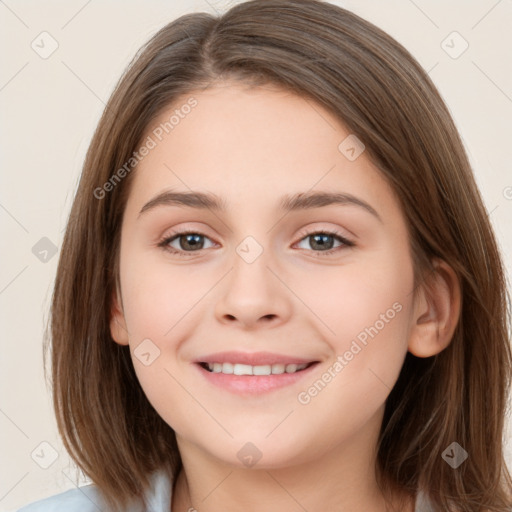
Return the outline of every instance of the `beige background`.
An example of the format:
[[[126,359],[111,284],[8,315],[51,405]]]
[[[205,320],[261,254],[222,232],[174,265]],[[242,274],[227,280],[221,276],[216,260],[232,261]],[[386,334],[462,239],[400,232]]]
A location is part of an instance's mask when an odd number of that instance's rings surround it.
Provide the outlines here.
[[[58,256],[48,252],[46,263],[34,255],[32,247],[60,248],[63,230],[88,144],[104,105],[121,73],[142,44],[162,26],[186,12],[222,10],[234,2],[205,0],[157,1],[90,1],[47,2],[6,0],[0,2],[0,30],[2,61],[0,68],[1,150],[0,227],[3,246],[0,280],[1,341],[0,442],[0,511],[16,510],[21,505],[74,487],[77,481],[70,460],[58,439],[49,393],[43,380],[41,343]],[[509,226],[512,212],[511,132],[512,106],[512,30],[512,0],[453,1],[399,0],[349,0],[338,3],[383,28],[411,51],[428,72],[448,104],[463,137],[511,275],[512,231]],[[58,44],[57,50],[45,60],[31,48],[32,41],[41,46],[39,34],[46,30]],[[457,59],[449,56],[441,43],[455,30],[463,37],[451,36],[443,46],[450,45],[452,54],[463,49],[464,39],[470,46]],[[512,449],[507,444],[507,458],[512,462]],[[58,458],[45,470],[39,465],[52,463],[52,455]],[[51,48],[49,35],[46,40],[45,49]]]

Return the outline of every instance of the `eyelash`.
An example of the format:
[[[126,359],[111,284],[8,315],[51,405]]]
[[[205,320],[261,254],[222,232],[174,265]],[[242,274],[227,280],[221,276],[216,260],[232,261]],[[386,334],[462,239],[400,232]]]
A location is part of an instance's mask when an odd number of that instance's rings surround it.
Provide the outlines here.
[[[306,238],[318,234],[324,234],[338,239],[343,245],[324,251],[312,251],[320,257],[329,256],[345,247],[353,247],[355,244],[341,235],[341,234],[336,231],[318,230],[320,231],[309,231],[301,234],[300,242]],[[205,249],[201,249],[197,251],[189,251],[177,250],[169,247],[169,243],[181,236],[192,234],[210,238],[205,235],[197,231],[189,230],[185,230],[181,231],[177,230],[170,235],[165,237],[158,242],[158,246],[171,253],[178,256],[185,257],[190,254],[195,253],[199,253]]]

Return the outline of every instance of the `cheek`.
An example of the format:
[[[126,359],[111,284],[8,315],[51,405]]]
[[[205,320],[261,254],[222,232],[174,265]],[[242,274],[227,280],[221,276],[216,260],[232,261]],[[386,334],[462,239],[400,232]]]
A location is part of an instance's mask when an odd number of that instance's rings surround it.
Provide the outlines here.
[[[407,253],[396,253],[389,250],[379,255],[345,267],[339,267],[323,280],[324,286],[312,288],[307,296],[307,304],[320,320],[325,329],[325,338],[329,341],[334,357],[342,358],[344,367],[341,378],[336,380],[350,387],[355,386],[363,391],[361,385],[364,381],[369,387],[368,392],[372,390],[372,382],[377,386],[382,386],[381,381],[391,388],[397,378],[407,350],[408,337],[412,307],[413,271],[411,261],[406,257]],[[303,289],[299,293],[305,294],[307,290]]]
[[[125,317],[129,333],[129,342],[134,368],[140,383],[147,397],[157,411],[162,411],[169,407],[169,396],[173,396],[173,403],[179,406],[181,402],[187,403],[189,398],[178,383],[182,381],[179,357],[181,342],[197,328],[199,320],[197,315],[202,303],[201,298],[207,295],[217,280],[209,274],[195,272],[185,265],[169,265],[161,261],[148,262],[141,257],[137,258],[133,256],[123,262],[121,284]],[[212,277],[210,285],[208,277]]]
[[[399,375],[407,350],[408,333],[412,304],[411,296],[412,276],[408,269],[397,265],[393,271],[389,266],[384,274],[375,269],[364,272],[340,273],[337,278],[330,280],[326,295],[330,300],[321,300],[320,295],[316,295],[316,307],[319,312],[323,303],[322,320],[335,332],[326,337],[334,355],[323,373],[304,385],[298,400],[302,406],[300,410],[311,434],[317,429],[324,429],[332,438],[349,436],[358,431],[384,404]]]
[[[389,326],[401,324],[408,319],[408,306],[412,299],[413,277],[412,267],[408,259],[383,254],[381,258],[377,256],[348,265],[330,269],[321,276],[317,275],[305,279],[297,280],[294,290],[299,296],[304,298],[307,305],[329,331],[329,336],[338,347],[343,348],[343,342],[353,338],[376,324],[380,332]]]
[[[192,272],[183,265],[172,267],[161,262],[156,264],[146,262],[140,263],[135,259],[127,262],[124,269],[124,280],[122,284],[124,310],[130,333],[130,339],[134,342],[141,338],[148,338],[159,340],[169,339],[172,331],[177,324],[190,313],[200,298],[207,293],[208,287],[204,273],[201,278],[197,273]]]

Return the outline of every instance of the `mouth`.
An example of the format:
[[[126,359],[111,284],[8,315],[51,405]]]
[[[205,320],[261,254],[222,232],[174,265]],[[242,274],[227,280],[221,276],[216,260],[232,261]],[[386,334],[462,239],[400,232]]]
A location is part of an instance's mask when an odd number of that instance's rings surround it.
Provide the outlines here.
[[[320,360],[312,360],[267,353],[246,354],[239,352],[226,352],[203,357],[196,361],[194,365],[208,382],[232,393],[243,395],[255,395],[269,392],[287,386],[291,386],[307,376],[320,364]]]

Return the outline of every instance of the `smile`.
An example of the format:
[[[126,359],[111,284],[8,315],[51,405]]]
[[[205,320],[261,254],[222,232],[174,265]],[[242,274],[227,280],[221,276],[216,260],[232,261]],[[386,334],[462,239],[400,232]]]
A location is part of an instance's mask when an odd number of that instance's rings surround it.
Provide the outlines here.
[[[278,363],[270,365],[258,365],[254,366],[240,363],[201,363],[201,366],[212,373],[220,373],[230,375],[243,376],[241,375],[259,376],[278,375],[286,373],[291,374],[304,370],[313,363],[299,364],[284,364]]]
[[[320,361],[313,361],[308,363],[281,363],[250,365],[251,364],[225,362],[221,363],[211,362],[198,362],[192,366],[199,370],[200,374],[207,382],[220,390],[245,397],[262,395],[288,386],[292,390],[297,383],[312,373],[316,367],[320,365]]]

